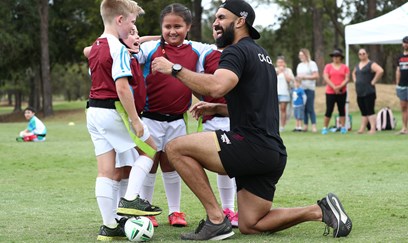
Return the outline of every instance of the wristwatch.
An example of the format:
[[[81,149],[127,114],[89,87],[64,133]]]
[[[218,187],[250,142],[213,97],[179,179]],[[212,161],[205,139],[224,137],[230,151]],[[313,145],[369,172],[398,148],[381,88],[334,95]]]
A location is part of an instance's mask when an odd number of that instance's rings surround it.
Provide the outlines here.
[[[178,73],[182,70],[183,67],[179,64],[174,64],[172,67],[172,76],[176,77]]]

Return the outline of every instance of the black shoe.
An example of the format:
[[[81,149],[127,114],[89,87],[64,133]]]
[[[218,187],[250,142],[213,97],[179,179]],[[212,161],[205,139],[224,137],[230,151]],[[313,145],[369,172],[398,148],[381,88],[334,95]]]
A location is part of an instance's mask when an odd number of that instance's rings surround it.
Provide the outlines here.
[[[150,204],[148,200],[142,199],[138,196],[135,200],[129,201],[124,198],[120,199],[117,211],[118,216],[119,215],[140,216],[152,216],[161,214],[162,210],[162,209],[156,206]]]
[[[232,230],[232,226],[230,222],[226,216],[221,224],[213,224],[207,217],[207,221],[201,220],[198,226],[194,232],[187,233],[181,235],[181,239],[184,240],[222,240],[230,237],[235,234]]]
[[[118,224],[115,228],[110,228],[104,225],[101,226],[97,238],[98,241],[104,241],[123,240],[127,240],[124,230],[122,226]]]
[[[115,219],[119,225],[124,231],[125,224],[129,218],[127,217],[123,217],[119,219]]]
[[[342,237],[346,236],[351,232],[352,228],[352,222],[346,213],[338,197],[332,193],[329,193],[326,197],[318,201],[317,203],[322,210],[323,215],[322,220],[326,225],[324,236],[329,234],[329,227],[333,228],[333,237]]]

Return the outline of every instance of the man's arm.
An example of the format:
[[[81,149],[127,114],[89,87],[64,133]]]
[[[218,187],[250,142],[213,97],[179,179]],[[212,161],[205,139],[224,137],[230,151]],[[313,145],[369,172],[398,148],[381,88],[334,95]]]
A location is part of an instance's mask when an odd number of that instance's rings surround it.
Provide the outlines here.
[[[400,74],[401,76],[400,71],[399,65],[396,69],[396,85],[399,85],[400,79]]]
[[[225,69],[218,69],[212,74],[206,74],[198,73],[191,71],[184,67],[179,73],[178,71],[177,77],[180,81],[192,90],[202,95],[217,98],[223,97],[226,94],[233,88],[237,85],[239,79],[237,75],[233,72],[229,70]],[[152,65],[152,69],[153,73],[160,72],[164,74],[171,75],[172,71],[172,67],[174,64],[163,57],[158,57],[153,60]]]

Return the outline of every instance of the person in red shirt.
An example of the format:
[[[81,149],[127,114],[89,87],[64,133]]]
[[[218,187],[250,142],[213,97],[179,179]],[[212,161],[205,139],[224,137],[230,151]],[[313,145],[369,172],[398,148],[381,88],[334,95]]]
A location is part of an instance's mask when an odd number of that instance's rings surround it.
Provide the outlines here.
[[[340,119],[341,133],[344,134],[348,131],[345,126],[345,108],[347,96],[347,88],[346,86],[349,81],[349,76],[350,72],[348,67],[342,62],[344,58],[343,53],[341,49],[335,49],[330,55],[332,58],[332,62],[326,65],[324,69],[323,76],[324,80],[326,83],[326,110],[324,120],[324,125],[322,131],[323,136],[328,133],[328,126],[334,109],[334,105],[337,104]]]

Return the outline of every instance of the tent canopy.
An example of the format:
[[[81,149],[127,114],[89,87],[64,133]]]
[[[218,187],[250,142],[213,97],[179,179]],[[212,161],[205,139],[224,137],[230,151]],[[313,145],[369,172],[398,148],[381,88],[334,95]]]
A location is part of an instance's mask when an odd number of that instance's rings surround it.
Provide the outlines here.
[[[408,3],[405,4],[394,10],[388,13],[373,19],[363,22],[351,25],[345,26],[345,38],[346,46],[356,44],[400,44],[403,37],[408,35]]]

